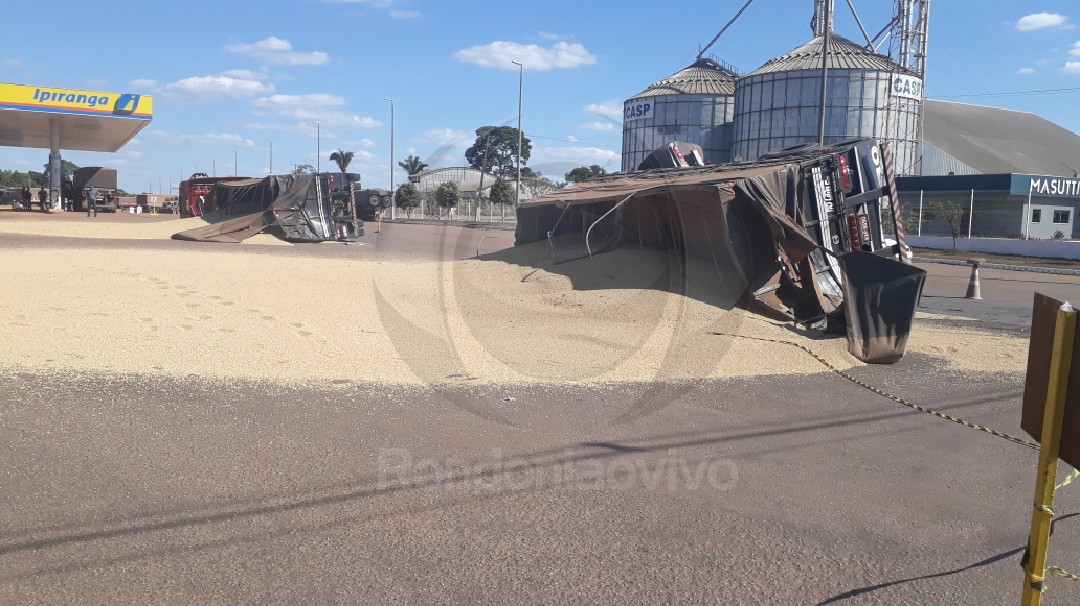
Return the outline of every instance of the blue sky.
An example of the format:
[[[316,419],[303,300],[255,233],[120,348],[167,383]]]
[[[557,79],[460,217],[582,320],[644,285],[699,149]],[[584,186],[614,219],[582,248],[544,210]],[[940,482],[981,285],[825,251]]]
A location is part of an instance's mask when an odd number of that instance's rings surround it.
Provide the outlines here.
[[[338,148],[356,153],[350,169],[361,174],[364,187],[388,187],[391,167],[411,153],[434,166],[462,165],[477,126],[517,124],[519,72],[513,60],[524,63],[523,128],[534,149],[529,166],[559,180],[570,167],[594,164],[619,169],[622,101],[687,66],[743,4],[743,0],[686,3],[563,1],[524,3],[477,0],[321,0],[144,2],[102,0],[93,4],[61,0],[43,4],[18,0],[5,6],[0,81],[29,85],[154,95],[155,117],[136,139],[115,154],[66,151],[63,157],[82,166],[100,165],[117,168],[121,187],[130,192],[163,192],[194,171],[234,174],[265,176],[271,165],[278,174],[304,163],[329,167],[329,153]],[[927,97],[1030,111],[1080,133],[1080,3],[1069,1],[940,0],[932,3],[926,88]],[[746,72],[810,40],[812,0],[756,0],[708,52]],[[48,150],[0,147],[0,169],[41,170]],[[864,27],[873,35],[888,22],[892,0],[853,0]],[[837,0],[837,33],[856,41],[862,38],[845,2]],[[395,157],[390,158],[391,102],[393,98]],[[405,174],[397,169],[393,182],[400,184]]]

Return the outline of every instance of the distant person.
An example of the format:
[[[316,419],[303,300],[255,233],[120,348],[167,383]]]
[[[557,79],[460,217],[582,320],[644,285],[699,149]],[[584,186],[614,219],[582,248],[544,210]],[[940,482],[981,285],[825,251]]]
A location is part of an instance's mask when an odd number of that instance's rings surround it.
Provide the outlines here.
[[[23,210],[29,210],[31,205],[32,200],[32,196],[29,186],[23,188],[22,193]]]
[[[43,186],[39,191],[38,194],[39,201],[41,205],[42,210],[44,211],[48,210],[48,206],[49,194]]]
[[[86,198],[87,200],[87,216],[90,217],[92,212],[95,217],[97,212],[97,199],[98,193],[95,187],[91,187],[87,192]]]

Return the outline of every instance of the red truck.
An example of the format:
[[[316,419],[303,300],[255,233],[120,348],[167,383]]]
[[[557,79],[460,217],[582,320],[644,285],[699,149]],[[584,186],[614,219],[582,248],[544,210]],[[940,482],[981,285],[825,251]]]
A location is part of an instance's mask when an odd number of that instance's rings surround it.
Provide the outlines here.
[[[181,181],[179,192],[179,205],[180,215],[184,217],[200,216],[217,208],[214,192],[215,186],[219,182],[246,180],[250,177],[236,176],[211,177],[203,173],[194,173],[189,179]]]

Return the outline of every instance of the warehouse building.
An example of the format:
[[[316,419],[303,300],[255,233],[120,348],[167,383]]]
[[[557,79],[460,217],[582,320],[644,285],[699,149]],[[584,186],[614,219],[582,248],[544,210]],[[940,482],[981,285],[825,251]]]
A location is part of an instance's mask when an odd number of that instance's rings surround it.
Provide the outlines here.
[[[951,230],[943,215],[950,207],[960,211],[958,225],[961,236],[1044,239],[1070,239],[1080,234],[1076,216],[1080,210],[1080,180],[1077,175],[1080,164],[1080,136],[1037,115],[997,108],[926,99],[924,105],[920,176],[898,177],[897,184],[909,232],[914,235],[949,235]]]

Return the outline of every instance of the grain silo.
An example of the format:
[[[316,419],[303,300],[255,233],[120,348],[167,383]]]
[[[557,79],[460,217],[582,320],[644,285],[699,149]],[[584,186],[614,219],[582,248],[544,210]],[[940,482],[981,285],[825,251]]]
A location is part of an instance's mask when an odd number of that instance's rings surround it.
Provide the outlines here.
[[[739,79],[735,86],[734,153],[737,159],[754,160],[764,153],[800,144],[819,142],[823,46],[828,39],[827,68],[827,88],[825,93],[824,140],[825,145],[853,138],[870,137],[888,141],[892,144],[894,162],[898,174],[913,174],[917,166],[922,80],[914,73],[886,57],[856,44],[830,31],[826,37],[823,32],[807,43],[779,57],[769,60],[760,68]]]
[[[715,163],[728,162],[731,157],[732,133],[731,121],[734,114],[734,96],[737,72],[731,67],[709,58],[698,58],[693,64],[667,78],[653,84],[624,103],[622,171],[634,170],[652,152],[674,141],[685,141],[701,145],[705,161]]]

